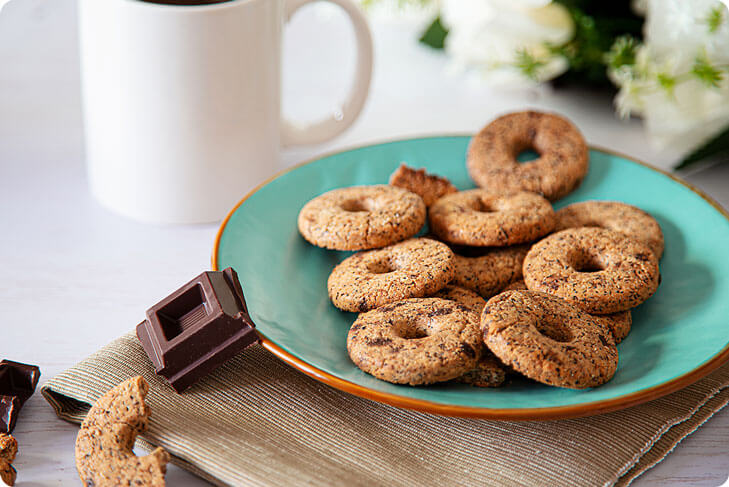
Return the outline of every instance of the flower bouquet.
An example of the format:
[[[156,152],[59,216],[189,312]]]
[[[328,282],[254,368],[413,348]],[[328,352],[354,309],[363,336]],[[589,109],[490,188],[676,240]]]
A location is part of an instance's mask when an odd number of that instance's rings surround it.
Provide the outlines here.
[[[638,116],[642,118],[650,139],[658,149],[674,151],[680,169],[704,159],[729,160],[729,0],[618,0],[611,2],[574,0],[396,0],[399,6],[426,7],[434,13],[434,18],[419,41],[435,49],[444,49],[456,67],[476,72],[488,84],[510,86],[550,82],[557,86],[568,84],[587,84],[617,90],[615,105],[620,117]],[[385,0],[362,0],[365,6]]]

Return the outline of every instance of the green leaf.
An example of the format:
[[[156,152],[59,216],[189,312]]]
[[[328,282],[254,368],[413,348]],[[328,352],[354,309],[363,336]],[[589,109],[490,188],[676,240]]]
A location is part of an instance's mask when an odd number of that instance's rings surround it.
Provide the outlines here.
[[[515,67],[519,69],[527,78],[538,81],[538,72],[545,64],[544,62],[533,57],[534,56],[524,49],[519,49],[516,53]]]
[[[721,133],[687,156],[675,169],[684,169],[700,161],[723,154],[729,155],[729,126],[727,126]]]
[[[669,96],[673,96],[675,86],[677,81],[675,77],[670,75],[666,73],[657,73],[657,80],[662,89],[666,91]]]
[[[607,76],[607,63],[606,56],[617,37],[626,36],[641,40],[643,19],[639,17],[631,10],[629,1],[602,2],[591,0],[555,0],[567,8],[575,24],[575,35],[566,45],[553,47],[553,52],[566,58],[570,66],[569,70],[554,81],[558,85],[577,83],[588,84],[598,87],[613,87]]]
[[[710,86],[718,87],[724,76],[721,70],[713,65],[711,63],[706,57],[701,56],[696,59],[692,68],[691,73],[702,82]]]
[[[635,64],[637,47],[639,43],[632,35],[624,35],[617,38],[605,56],[605,62],[611,69],[617,69],[625,65],[631,65]]]
[[[706,19],[707,26],[710,33],[714,33],[718,30],[722,23],[724,19],[724,15],[725,5],[717,5],[711,9]]]
[[[436,17],[434,20],[421,36],[419,40],[422,43],[436,49],[443,49],[445,40],[448,34],[448,30],[442,25],[440,17]]]

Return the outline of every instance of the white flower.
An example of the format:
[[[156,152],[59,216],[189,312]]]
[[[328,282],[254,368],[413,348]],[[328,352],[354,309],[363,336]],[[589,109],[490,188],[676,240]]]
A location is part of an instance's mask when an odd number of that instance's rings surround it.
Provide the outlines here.
[[[395,1],[375,0],[357,0],[358,4],[363,8],[370,18],[386,20],[390,21],[395,20],[399,20],[411,22],[423,29],[429,25],[438,14],[440,7],[440,0],[399,0]]]
[[[561,46],[574,36],[574,22],[565,7],[550,0],[442,0],[441,11],[442,23],[450,30],[446,40],[445,48],[459,68],[478,68],[486,79],[493,84],[507,84],[545,81],[560,75],[568,69],[567,59],[553,53],[549,46]]]
[[[637,49],[635,64],[622,66],[609,72],[610,78],[621,88],[615,100],[620,115],[636,114],[642,116],[649,136],[658,148],[673,150],[679,155],[685,155],[705,143],[729,125],[729,23],[729,10],[720,0],[647,0],[644,44]],[[702,76],[695,72],[699,60],[715,72]]]
[[[647,14],[644,29],[645,38],[653,51],[660,56],[678,52],[683,53],[694,53],[704,49],[709,57],[718,61],[729,61],[729,11],[724,3],[719,0],[647,0]],[[710,31],[710,18],[713,12],[719,12],[719,22],[714,31]]]
[[[650,92],[643,97],[643,112],[646,129],[658,147],[672,149],[681,154],[687,153],[700,146],[716,135],[729,124],[729,86],[725,83],[722,89],[712,89],[697,80],[690,80],[675,86],[675,99],[667,102],[665,92]]]

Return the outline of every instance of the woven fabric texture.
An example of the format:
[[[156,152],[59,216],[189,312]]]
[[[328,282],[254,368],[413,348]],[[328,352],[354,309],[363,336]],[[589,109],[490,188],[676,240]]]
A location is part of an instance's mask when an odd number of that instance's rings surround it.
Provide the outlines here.
[[[487,485],[492,486],[596,486],[625,485],[665,457],[677,443],[729,402],[729,363],[690,387],[659,399],[621,411],[587,418],[541,422],[508,422],[445,417],[404,410],[352,396],[318,382],[284,364],[260,346],[248,349],[180,396],[156,374],[133,332],[121,337],[77,365],[51,379],[41,391],[61,419],[81,423],[92,402],[121,381],[140,374],[151,384],[147,402],[153,410],[149,430],[138,440],[143,449],[161,445],[173,455],[172,461],[217,485],[248,486],[296,485],[403,486]]]

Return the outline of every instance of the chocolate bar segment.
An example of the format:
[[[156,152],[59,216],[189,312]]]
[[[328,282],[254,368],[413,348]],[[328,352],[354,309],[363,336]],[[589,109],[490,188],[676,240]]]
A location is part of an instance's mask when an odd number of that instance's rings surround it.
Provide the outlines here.
[[[147,319],[138,325],[136,330],[138,338],[153,364],[156,373],[166,378],[177,392],[181,392],[247,347],[260,342],[249,314],[237,275],[231,267],[221,271],[204,272],[158,303],[147,311]]]
[[[20,401],[17,396],[2,395],[0,398],[0,433],[6,433],[10,434],[14,428],[21,406]]]
[[[0,361],[0,433],[12,433],[20,411],[24,403],[31,397],[34,392],[40,377],[40,369],[36,366],[6,360]]]

